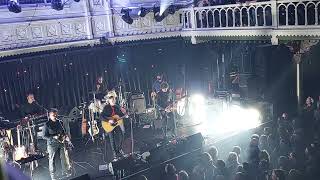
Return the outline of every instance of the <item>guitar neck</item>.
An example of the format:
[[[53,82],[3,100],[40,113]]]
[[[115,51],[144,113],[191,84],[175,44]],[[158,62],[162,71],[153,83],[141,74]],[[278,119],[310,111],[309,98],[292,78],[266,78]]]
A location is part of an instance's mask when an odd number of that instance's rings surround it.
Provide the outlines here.
[[[20,138],[20,129],[21,128],[17,127],[17,135],[18,147],[22,146],[21,145]]]
[[[31,142],[32,143],[34,143],[34,139],[33,134],[31,129],[30,122],[28,122],[28,129],[30,134]]]

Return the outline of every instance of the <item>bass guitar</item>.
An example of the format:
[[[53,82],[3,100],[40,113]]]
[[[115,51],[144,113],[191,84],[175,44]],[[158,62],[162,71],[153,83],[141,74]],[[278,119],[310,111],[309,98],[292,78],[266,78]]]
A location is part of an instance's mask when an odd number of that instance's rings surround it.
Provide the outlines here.
[[[116,127],[124,124],[123,118],[124,118],[128,117],[128,113],[127,115],[125,115],[121,117],[119,115],[115,115],[110,118],[103,121],[102,122],[102,126],[105,131],[106,132],[108,133],[113,131]],[[111,120],[114,122],[112,123],[108,122]]]

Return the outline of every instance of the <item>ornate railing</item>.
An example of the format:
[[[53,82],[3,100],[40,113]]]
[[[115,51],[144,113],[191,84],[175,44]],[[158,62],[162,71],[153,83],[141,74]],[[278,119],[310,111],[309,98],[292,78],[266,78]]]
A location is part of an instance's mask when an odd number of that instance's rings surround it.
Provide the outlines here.
[[[100,38],[111,42],[140,40],[179,36],[191,37],[191,43],[197,43],[197,36],[228,37],[238,36],[255,38],[259,36],[265,39],[271,37],[272,44],[277,44],[281,36],[300,37],[320,37],[320,0],[274,0],[263,2],[253,2],[238,4],[223,5],[204,7],[192,7],[179,10],[172,15],[170,14],[160,22],[155,21],[153,12],[149,13],[144,17],[135,16],[132,24],[128,24],[124,22],[120,13],[121,9],[111,8],[109,0],[97,0],[81,1],[77,3],[72,0],[66,0],[66,4],[64,9],[60,11],[53,10],[50,6],[50,0],[19,0],[22,2],[31,3],[31,5],[22,4],[22,13],[11,13],[4,5],[0,9],[0,50],[6,50],[52,44],[65,43],[82,40],[95,43]],[[36,7],[32,3],[39,3]],[[199,42],[203,39],[198,38]],[[40,4],[43,1],[45,5]]]
[[[305,1],[297,0],[282,0],[280,1],[254,2],[241,4],[223,5],[218,6],[202,7],[190,8],[181,10],[183,22],[183,30],[220,29],[257,28],[279,28],[289,26],[319,26],[320,6],[320,1],[304,0]]]

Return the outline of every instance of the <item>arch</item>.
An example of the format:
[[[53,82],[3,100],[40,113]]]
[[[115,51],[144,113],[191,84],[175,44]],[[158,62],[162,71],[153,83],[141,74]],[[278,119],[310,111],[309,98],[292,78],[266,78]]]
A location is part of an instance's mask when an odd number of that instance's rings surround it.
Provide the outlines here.
[[[256,8],[254,6],[250,6],[248,10],[249,25],[250,26],[255,26],[256,24],[256,16],[257,18],[256,13]]]
[[[272,26],[272,14],[271,7],[272,6],[268,5],[264,7],[264,18],[265,26]]]
[[[296,13],[297,25],[305,25],[306,23],[306,9],[305,4],[304,4],[300,2],[298,4],[297,2],[296,9]]]
[[[248,9],[246,7],[242,7],[240,12],[241,20],[241,25],[242,27],[247,26],[249,25],[248,18]]]
[[[220,11],[217,9],[216,8],[213,12],[214,20],[214,27],[220,27],[221,26],[220,19]]]
[[[213,10],[211,9],[210,8],[207,12],[207,17],[208,27],[210,28],[214,27],[214,19]]]
[[[225,9],[220,9],[220,15],[221,23],[221,27],[226,27],[227,25],[227,13]]]
[[[320,23],[320,1],[316,3],[316,25],[319,25]]]
[[[201,12],[202,18],[202,28],[208,28],[208,22],[207,13],[207,9],[203,9]]]
[[[288,3],[287,9],[288,25],[295,25],[296,22],[295,13],[296,15],[295,11],[296,13],[296,8],[294,4],[290,3],[289,5]]]
[[[315,3],[311,2],[308,2],[306,5],[307,16],[306,20],[307,18],[307,25],[315,25],[316,23],[316,15],[317,15],[316,11],[316,7]]]
[[[287,12],[286,14],[287,8],[284,4],[280,4],[278,7],[278,17],[279,25],[286,25],[286,18]]]
[[[265,17],[264,19],[265,15],[264,8],[261,6],[257,7],[256,11],[257,13],[257,25],[260,26],[265,26]]]
[[[230,27],[234,27],[234,23],[235,25],[234,20],[234,12],[232,8],[228,8],[227,11],[227,19],[228,17],[227,26]]]
[[[239,27],[240,25],[241,27],[241,19],[240,10],[237,6],[234,10],[234,16],[235,26]]]

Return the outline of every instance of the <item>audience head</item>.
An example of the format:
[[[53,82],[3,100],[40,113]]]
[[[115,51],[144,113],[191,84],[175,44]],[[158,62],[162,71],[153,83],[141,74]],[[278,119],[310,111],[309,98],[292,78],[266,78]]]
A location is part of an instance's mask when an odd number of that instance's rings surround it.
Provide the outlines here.
[[[239,157],[241,153],[241,147],[237,146],[234,146],[232,152],[235,152],[238,156]]]
[[[227,157],[227,162],[228,166],[234,165],[238,165],[239,164],[238,159],[238,157],[236,153],[234,152],[230,152],[228,158]]]
[[[176,169],[174,165],[172,164],[167,164],[165,167],[165,173],[169,176],[175,176],[176,174]]]
[[[272,172],[271,180],[285,180],[285,171],[280,169],[274,169]]]
[[[216,147],[214,146],[212,146],[208,151],[208,152],[211,156],[213,161],[216,162],[218,158],[218,151]]]
[[[262,150],[259,155],[260,160],[265,160],[269,163],[270,162],[270,158],[269,154],[266,150]]]
[[[302,176],[301,172],[295,169],[291,169],[288,176],[288,180],[299,180],[303,179]]]
[[[251,136],[251,140],[255,139],[258,140],[259,140],[259,135],[258,134],[254,134]]]
[[[206,152],[201,155],[201,159],[200,160],[202,164],[207,166],[212,165],[212,158],[210,154]]]
[[[266,148],[268,144],[268,137],[265,135],[261,135],[259,139],[259,147],[262,148]]]
[[[187,172],[183,170],[181,170],[178,175],[178,179],[181,180],[189,180],[189,176]]]
[[[237,172],[244,172],[243,167],[242,165],[238,165],[237,170]]]
[[[217,160],[217,168],[218,168],[222,169],[226,167],[225,162],[222,160]]]
[[[264,129],[264,133],[263,134],[267,136],[269,136],[271,133],[271,128],[269,127],[265,127]]]

